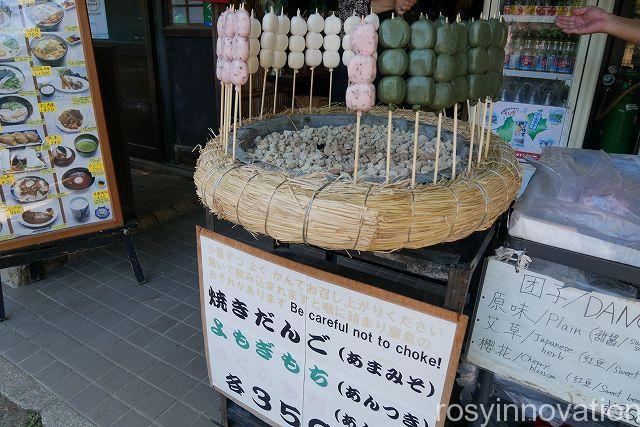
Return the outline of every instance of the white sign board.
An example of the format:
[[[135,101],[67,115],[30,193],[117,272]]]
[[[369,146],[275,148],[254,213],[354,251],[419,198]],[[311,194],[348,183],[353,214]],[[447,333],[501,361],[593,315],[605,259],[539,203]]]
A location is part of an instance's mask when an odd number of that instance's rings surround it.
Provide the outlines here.
[[[199,229],[199,254],[203,324],[211,383],[223,393],[273,425],[316,427],[343,425],[428,426],[442,425],[441,403],[448,403],[466,323],[466,316],[454,313],[296,263]]]
[[[93,39],[109,39],[109,33],[106,9],[105,8],[105,0],[87,0],[87,6],[91,31],[91,35]]]
[[[513,265],[491,258],[487,266],[481,296],[478,302],[472,335],[467,356],[469,362],[569,402],[591,408],[600,413],[634,425],[640,425],[640,415],[637,411],[640,406],[640,301],[611,296],[564,286],[562,282],[548,276],[525,270],[516,271]]]

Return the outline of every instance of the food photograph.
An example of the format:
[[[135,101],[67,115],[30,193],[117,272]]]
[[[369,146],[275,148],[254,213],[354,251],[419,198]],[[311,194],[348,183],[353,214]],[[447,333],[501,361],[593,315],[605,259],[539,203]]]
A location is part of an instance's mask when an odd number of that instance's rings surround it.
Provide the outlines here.
[[[74,61],[81,61],[83,57],[81,41],[77,32],[42,32],[40,37],[30,39],[30,46],[35,65],[39,65],[55,67],[60,67],[65,65]]]

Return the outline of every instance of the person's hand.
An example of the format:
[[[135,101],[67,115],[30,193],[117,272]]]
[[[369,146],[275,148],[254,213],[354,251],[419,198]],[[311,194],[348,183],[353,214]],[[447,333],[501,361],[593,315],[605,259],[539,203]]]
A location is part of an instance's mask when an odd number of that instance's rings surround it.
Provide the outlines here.
[[[589,6],[591,7],[575,8],[571,10],[572,16],[558,16],[556,19],[556,25],[566,33],[580,35],[607,32],[607,28],[613,16],[598,7]]]
[[[401,15],[407,12],[413,7],[416,2],[416,0],[395,0],[395,9],[397,13]]]

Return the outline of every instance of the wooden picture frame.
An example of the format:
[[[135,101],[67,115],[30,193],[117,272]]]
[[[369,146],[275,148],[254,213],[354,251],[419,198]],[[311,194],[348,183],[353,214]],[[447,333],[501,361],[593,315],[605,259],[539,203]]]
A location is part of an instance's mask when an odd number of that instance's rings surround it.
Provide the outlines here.
[[[16,237],[9,240],[0,241],[0,252],[4,252],[55,241],[94,233],[109,229],[116,228],[124,225],[124,221],[119,197],[117,180],[115,175],[109,140],[95,60],[86,0],[76,0],[75,10],[77,11],[79,32],[80,34],[90,93],[95,119],[99,143],[111,206],[111,219],[84,225],[74,225],[64,229],[45,232],[31,236]],[[32,50],[28,45],[29,54]],[[9,197],[5,193],[5,198]]]
[[[447,404],[449,403],[463,344],[468,319],[466,315],[458,313],[397,294],[354,280],[296,262],[231,239],[197,225],[196,230],[201,315],[204,339],[205,353],[209,378],[212,379],[205,313],[205,305],[206,297],[201,256],[202,258],[201,237],[205,237],[240,251],[274,264],[331,284],[372,297],[448,321],[456,325],[456,330],[447,368],[446,378],[444,383],[437,427],[442,427],[446,419]],[[215,387],[214,388],[224,396],[230,399],[265,422],[271,425],[271,422],[251,408],[239,402],[225,391]]]

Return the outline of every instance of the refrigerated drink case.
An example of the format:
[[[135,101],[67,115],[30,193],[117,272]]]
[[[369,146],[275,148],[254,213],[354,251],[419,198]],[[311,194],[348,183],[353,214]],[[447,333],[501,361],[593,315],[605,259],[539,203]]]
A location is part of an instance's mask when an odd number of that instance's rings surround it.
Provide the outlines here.
[[[484,13],[490,16],[502,15],[509,28],[508,42],[505,51],[503,88],[495,106],[493,115],[490,119],[494,133],[512,144],[519,157],[538,157],[545,146],[581,146],[587,112],[579,111],[581,117],[576,117],[578,99],[589,95],[583,92],[594,88],[580,88],[584,73],[593,73],[597,77],[602,51],[599,52],[598,60],[591,58],[587,61],[587,48],[590,55],[598,55],[590,49],[589,36],[568,36],[554,25],[556,15],[569,13],[573,7],[603,3],[608,1],[536,0],[486,0]]]

